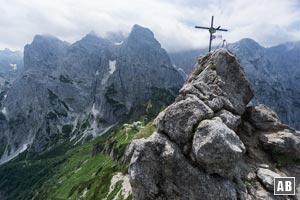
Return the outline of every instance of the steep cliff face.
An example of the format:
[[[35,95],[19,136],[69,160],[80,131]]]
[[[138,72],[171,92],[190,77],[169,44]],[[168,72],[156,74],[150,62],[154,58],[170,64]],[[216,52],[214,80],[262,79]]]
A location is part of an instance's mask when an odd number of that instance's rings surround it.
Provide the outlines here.
[[[247,107],[254,94],[242,68],[235,56],[223,48],[200,58],[186,81],[174,103],[158,115],[154,123],[157,129],[149,138],[145,139],[134,140],[127,150],[125,160],[129,163],[129,175],[134,199],[287,199],[294,197],[287,197],[273,196],[273,177],[288,176],[300,177],[300,172],[297,166],[300,158],[300,133],[281,123],[276,114],[269,108],[261,104],[256,106]]]
[[[36,36],[31,44],[26,46],[24,50],[24,71],[13,84],[1,106],[0,130],[3,143],[5,147],[1,162],[5,162],[24,150],[29,149],[34,152],[41,152],[62,141],[70,139],[75,142],[79,142],[90,136],[97,136],[114,124],[139,117],[145,111],[144,106],[153,97],[162,93],[174,97],[183,82],[181,76],[172,66],[167,54],[154,37],[153,33],[148,29],[135,25],[128,37],[121,43],[115,43],[91,33],[72,45],[51,36]],[[168,100],[160,100],[161,105],[166,104]]]
[[[282,118],[282,120],[287,123],[298,129],[300,129],[299,115],[300,111],[300,101],[299,103],[300,95],[300,42],[290,42],[292,43],[287,43],[266,49],[266,54],[271,63],[272,68],[270,69],[271,73],[276,75],[279,82],[283,87],[284,91],[283,96],[285,96],[286,101],[282,101],[280,105],[283,109],[277,111],[280,117],[283,115],[287,117]],[[287,106],[283,106],[284,103]]]
[[[300,129],[299,113],[300,109],[299,102],[299,90],[296,86],[299,82],[296,77],[299,76],[300,70],[296,69],[300,62],[296,61],[299,56],[294,53],[288,51],[289,48],[278,50],[279,47],[268,48],[264,48],[254,41],[250,39],[243,39],[237,43],[229,45],[229,49],[235,53],[244,67],[246,73],[255,91],[256,95],[252,102],[255,105],[259,103],[265,104],[274,109],[282,121],[297,129]],[[294,51],[298,47],[293,47]],[[291,44],[287,44],[287,46],[292,46]]]

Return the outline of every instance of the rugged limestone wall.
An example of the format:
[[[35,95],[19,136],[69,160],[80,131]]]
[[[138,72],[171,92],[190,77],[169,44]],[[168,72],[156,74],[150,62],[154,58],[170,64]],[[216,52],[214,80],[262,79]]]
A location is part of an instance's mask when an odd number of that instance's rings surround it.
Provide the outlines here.
[[[258,105],[254,107],[247,107],[248,102],[253,98],[253,92],[241,66],[237,61],[236,57],[223,48],[201,58],[193,69],[175,102],[158,115],[155,121],[156,131],[148,139],[133,140],[126,153],[126,158],[129,163],[129,173],[134,199],[253,199],[285,199],[294,197],[287,197],[273,196],[273,176],[300,176],[297,163],[300,158],[300,133],[281,123],[275,113],[264,105]]]

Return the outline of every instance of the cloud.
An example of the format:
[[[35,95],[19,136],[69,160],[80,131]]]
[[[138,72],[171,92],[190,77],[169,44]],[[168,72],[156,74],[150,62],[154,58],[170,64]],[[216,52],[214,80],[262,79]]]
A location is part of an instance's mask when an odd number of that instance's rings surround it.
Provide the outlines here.
[[[196,25],[209,26],[212,14],[215,16],[215,25],[219,25],[230,30],[228,33],[222,33],[224,38],[229,42],[233,42],[246,37],[252,38],[258,41],[261,45],[269,46],[288,41],[300,40],[300,4],[298,0],[291,0],[287,1],[277,0],[267,1],[269,0],[217,0],[213,1],[203,0],[103,0],[90,0],[86,1],[80,0],[53,0],[49,1],[31,0],[0,0],[1,5],[0,10],[1,14],[0,23],[0,49],[7,47],[14,49],[22,49],[25,44],[30,43],[35,34],[51,34],[69,42],[73,42],[79,39],[92,30],[101,35],[111,31],[121,31],[125,34],[129,32],[133,24],[139,24],[149,28],[154,32],[156,37],[161,43],[163,47],[170,51],[179,51],[185,49],[199,48],[207,46],[209,35],[207,31],[193,28]],[[216,45],[220,41],[214,41]]]

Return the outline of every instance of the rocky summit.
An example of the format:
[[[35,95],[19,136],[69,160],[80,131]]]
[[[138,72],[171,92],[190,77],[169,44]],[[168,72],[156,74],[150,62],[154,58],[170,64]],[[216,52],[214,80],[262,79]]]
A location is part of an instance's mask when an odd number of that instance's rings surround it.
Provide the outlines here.
[[[129,164],[129,175],[134,199],[193,199],[197,200],[218,199],[295,199],[300,198],[299,190],[295,196],[273,196],[273,177],[296,176],[296,188],[299,187],[300,168],[296,166],[300,159],[300,133],[281,123],[276,113],[266,106],[261,104],[254,106],[247,106],[253,97],[254,93],[241,66],[234,55],[225,49],[219,49],[200,58],[186,81],[174,103],[169,106],[157,116],[154,123],[157,130],[149,137],[132,141],[126,152],[125,159]]]
[[[291,42],[265,48],[255,41],[249,38],[245,38],[234,43],[228,44],[227,48],[235,54],[242,66],[255,93],[255,97],[251,101],[251,103],[256,104],[261,103],[266,105],[276,111],[281,121],[298,130],[300,129],[300,109],[299,94],[300,60],[300,42]],[[183,51],[169,54],[173,64],[179,69],[183,69],[187,73],[191,72],[193,64],[199,55],[203,55],[207,52],[207,48],[198,50]]]

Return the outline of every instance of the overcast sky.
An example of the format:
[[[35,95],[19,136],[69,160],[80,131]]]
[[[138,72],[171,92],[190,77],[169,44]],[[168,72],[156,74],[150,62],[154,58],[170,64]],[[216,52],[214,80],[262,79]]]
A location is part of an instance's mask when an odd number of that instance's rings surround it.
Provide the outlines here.
[[[165,49],[169,51],[180,51],[180,50],[206,47],[208,44],[209,31],[196,29],[195,30],[194,25],[210,26],[211,15],[215,15],[215,26],[221,25],[223,28],[227,28],[231,31],[222,35],[224,39],[231,43],[247,37],[254,39],[264,46],[272,46],[283,42],[300,40],[300,0],[217,0],[213,1],[203,0],[0,0],[0,49],[6,48],[22,50],[24,45],[31,42],[35,34],[50,34],[69,42],[73,42],[81,38],[92,30],[103,36],[109,31],[122,31],[125,35],[129,32],[133,24],[138,24],[150,28]],[[222,41],[217,40],[213,43],[218,44]]]

